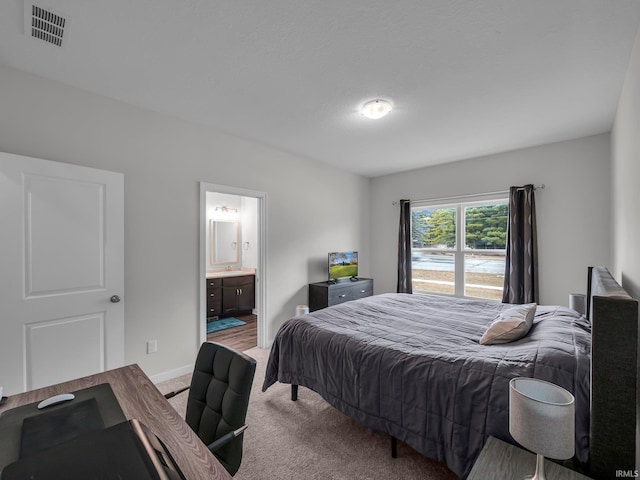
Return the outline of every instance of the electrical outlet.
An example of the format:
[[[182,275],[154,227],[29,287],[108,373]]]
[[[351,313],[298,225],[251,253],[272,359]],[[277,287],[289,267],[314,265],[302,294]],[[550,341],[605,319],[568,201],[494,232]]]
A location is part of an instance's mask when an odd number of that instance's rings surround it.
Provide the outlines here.
[[[157,340],[149,340],[151,341],[147,341],[147,354],[157,353]]]

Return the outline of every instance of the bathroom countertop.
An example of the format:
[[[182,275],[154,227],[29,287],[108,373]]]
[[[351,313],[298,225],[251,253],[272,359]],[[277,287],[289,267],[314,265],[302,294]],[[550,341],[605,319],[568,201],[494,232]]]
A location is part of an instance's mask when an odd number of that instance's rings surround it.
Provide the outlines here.
[[[206,275],[206,279],[215,278],[219,278],[236,276],[251,275],[255,275],[255,268],[248,268],[236,268],[232,270],[226,270],[222,269],[218,270],[207,270]]]

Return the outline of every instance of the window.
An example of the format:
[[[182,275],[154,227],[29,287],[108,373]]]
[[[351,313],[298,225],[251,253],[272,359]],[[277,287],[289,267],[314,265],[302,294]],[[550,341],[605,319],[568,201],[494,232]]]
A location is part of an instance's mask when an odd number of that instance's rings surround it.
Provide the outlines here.
[[[503,287],[505,266],[505,253],[508,213],[508,199],[440,205],[412,205],[412,267],[413,289],[415,293],[423,292],[501,300]]]

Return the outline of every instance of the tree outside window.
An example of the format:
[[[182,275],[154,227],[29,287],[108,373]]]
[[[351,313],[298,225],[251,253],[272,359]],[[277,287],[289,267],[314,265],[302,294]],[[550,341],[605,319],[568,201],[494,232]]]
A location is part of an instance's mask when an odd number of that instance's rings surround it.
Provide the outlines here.
[[[508,211],[508,199],[501,199],[497,201],[478,203],[461,203],[441,206],[419,205],[412,206],[412,263],[413,291],[485,298],[500,300],[502,295]],[[462,229],[456,225],[465,225]]]

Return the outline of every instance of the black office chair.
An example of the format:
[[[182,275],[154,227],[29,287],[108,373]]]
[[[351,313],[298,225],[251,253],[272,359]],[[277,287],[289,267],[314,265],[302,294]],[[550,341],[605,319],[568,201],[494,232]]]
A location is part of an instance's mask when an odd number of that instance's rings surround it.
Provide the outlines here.
[[[210,342],[204,342],[198,353],[190,387],[166,394],[165,398],[170,398],[183,391],[190,389],[186,413],[186,422],[233,477],[240,467],[242,456],[243,432],[247,427],[245,422],[249,399],[257,361],[243,353],[222,345]]]

